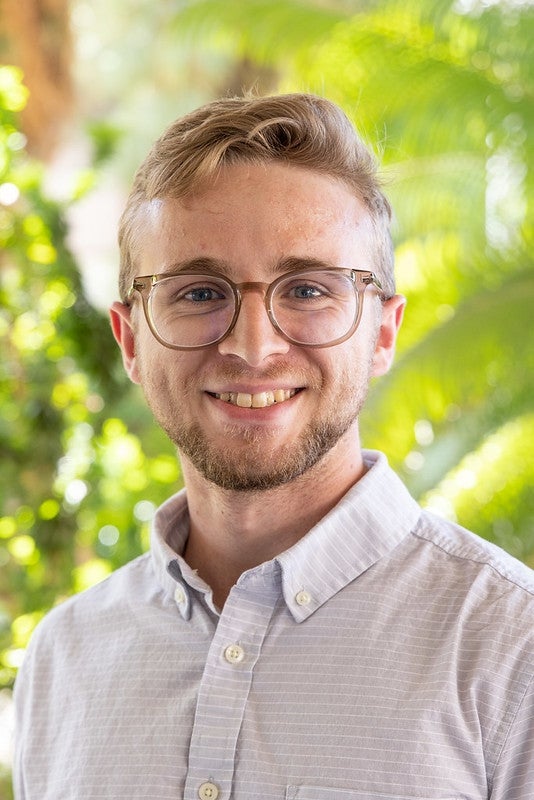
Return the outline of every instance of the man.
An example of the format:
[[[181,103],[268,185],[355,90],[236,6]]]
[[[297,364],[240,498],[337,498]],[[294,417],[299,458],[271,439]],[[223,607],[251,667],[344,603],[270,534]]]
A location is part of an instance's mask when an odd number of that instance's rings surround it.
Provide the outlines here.
[[[534,797],[534,579],[531,571],[473,534],[420,510],[380,454],[362,451],[357,423],[370,378],[388,371],[405,303],[393,287],[388,205],[378,186],[373,160],[340,110],[328,101],[307,95],[217,101],[172,124],[141,166],[120,225],[122,301],[111,308],[112,327],[130,378],[141,385],[156,419],[177,446],[187,488],[158,509],[150,551],[96,587],[53,610],[34,637],[17,684],[18,734],[16,781],[17,800],[108,798],[275,800],[524,800]]]

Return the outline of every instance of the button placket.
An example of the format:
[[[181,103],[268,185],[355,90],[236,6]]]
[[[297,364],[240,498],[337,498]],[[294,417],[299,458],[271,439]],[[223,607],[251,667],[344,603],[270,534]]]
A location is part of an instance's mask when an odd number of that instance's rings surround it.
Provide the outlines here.
[[[280,592],[279,586],[274,583],[265,590],[264,577],[260,575],[262,594],[259,598],[256,588],[248,585],[246,590],[233,588],[221,612],[218,625],[210,646],[198,694],[194,725],[191,738],[189,756],[189,768],[184,791],[184,800],[226,800],[231,796],[238,739],[242,724],[254,668]]]

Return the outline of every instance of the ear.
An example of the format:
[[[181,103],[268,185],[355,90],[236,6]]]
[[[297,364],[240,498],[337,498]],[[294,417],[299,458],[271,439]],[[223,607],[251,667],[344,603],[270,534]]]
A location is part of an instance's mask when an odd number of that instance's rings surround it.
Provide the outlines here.
[[[382,315],[372,365],[372,371],[371,373],[373,377],[385,374],[389,369],[392,363],[394,357],[397,335],[402,322],[406,302],[406,298],[401,295],[396,294],[390,299],[386,301],[382,304]]]
[[[135,383],[140,383],[135,354],[135,344],[134,335],[131,318],[131,307],[125,304],[118,302],[114,302],[110,310],[110,318],[113,335],[121,350],[124,367],[130,379]]]

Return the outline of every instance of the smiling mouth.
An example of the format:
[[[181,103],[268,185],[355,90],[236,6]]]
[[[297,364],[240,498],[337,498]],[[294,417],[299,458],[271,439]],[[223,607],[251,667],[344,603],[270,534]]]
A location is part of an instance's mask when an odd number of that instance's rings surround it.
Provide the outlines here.
[[[282,403],[290,399],[301,390],[299,389],[277,389],[275,390],[255,393],[251,394],[243,392],[208,393],[212,396],[224,402],[244,408],[263,408]]]

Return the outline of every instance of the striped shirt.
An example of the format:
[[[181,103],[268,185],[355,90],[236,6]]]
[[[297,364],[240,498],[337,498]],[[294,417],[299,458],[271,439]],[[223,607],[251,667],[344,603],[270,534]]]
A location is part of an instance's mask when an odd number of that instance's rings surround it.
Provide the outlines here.
[[[534,796],[534,572],[501,551],[457,526],[422,511],[379,454],[365,452],[370,469],[329,514],[290,550],[240,576],[220,614],[213,605],[210,590],[179,556],[188,532],[186,493],[180,492],[160,508],[154,522],[151,550],[88,591],[65,602],[47,616],[34,635],[16,685],[17,736],[15,776],[16,800],[178,800],[532,800]]]

